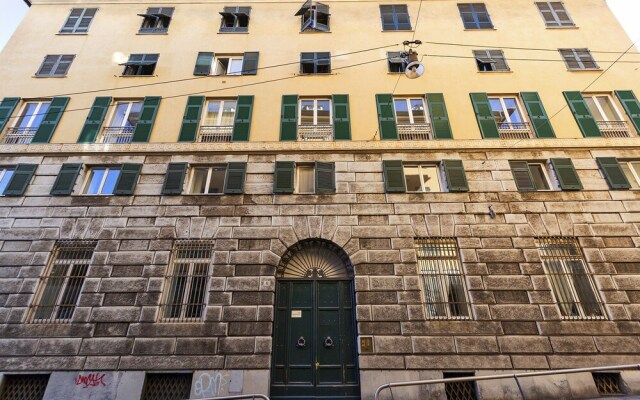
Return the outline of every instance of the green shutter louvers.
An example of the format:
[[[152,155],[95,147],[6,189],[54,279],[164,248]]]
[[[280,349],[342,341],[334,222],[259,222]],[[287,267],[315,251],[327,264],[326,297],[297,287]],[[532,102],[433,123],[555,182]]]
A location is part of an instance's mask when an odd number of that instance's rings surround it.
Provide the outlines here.
[[[82,164],[78,163],[66,163],[62,165],[62,166],[51,189],[50,194],[56,196],[70,195],[72,192],[76,182],[78,176],[82,168]]]
[[[443,94],[441,93],[426,93],[426,98],[429,110],[429,114],[431,121],[433,134],[436,139],[452,139],[452,132]]]
[[[31,143],[49,143],[52,136],[66,108],[69,101],[69,97],[53,97],[46,113],[45,114],[43,119],[35,134]]]
[[[245,179],[245,175],[247,164],[246,162],[228,162],[224,186],[224,194],[242,194],[244,186]]]
[[[405,180],[403,162],[400,160],[383,160],[383,171],[385,183],[385,189],[387,193],[402,192],[406,192],[406,184]]]
[[[3,130],[7,124],[16,107],[20,100],[20,97],[5,97],[0,104],[0,134]]]
[[[7,185],[3,194],[5,196],[21,196],[23,195],[37,168],[37,165],[33,164],[18,164],[15,169],[13,174]]]
[[[258,68],[259,52],[245,52],[243,56],[242,75],[256,75]]]
[[[248,141],[250,132],[254,96],[238,96],[232,135],[232,141]]]
[[[382,140],[398,140],[398,135],[395,112],[393,102],[393,96],[390,94],[376,94],[376,101],[380,138]]]
[[[190,96],[187,101],[178,141],[181,142],[195,142],[197,138],[201,115],[205,99],[205,96]]]
[[[518,191],[534,191],[537,189],[527,161],[510,160],[509,163],[516,186]]]
[[[470,93],[470,96],[478,124],[483,138],[488,139],[499,139],[500,137],[497,126],[488,97],[487,93]]]
[[[335,193],[335,163],[319,162],[315,162],[315,181],[316,193],[320,194]]]
[[[633,92],[630,90],[616,90],[615,93],[622,105],[635,128],[637,133],[640,134],[640,103]]]
[[[113,97],[96,97],[87,117],[84,125],[77,142],[80,143],[93,143],[95,142],[106,115]]]
[[[151,134],[161,99],[159,96],[149,96],[144,98],[143,106],[142,107],[139,120],[133,132],[132,142],[148,142]]]
[[[184,181],[188,167],[188,163],[169,163],[165,175],[162,189],[161,193],[164,195],[178,195],[182,194]]]
[[[469,190],[465,172],[463,165],[462,160],[442,160],[443,165],[448,188],[449,192],[468,192]]]
[[[194,75],[199,76],[207,76],[211,74],[211,69],[214,53],[212,52],[199,52],[196,60],[196,64],[194,68]]]
[[[522,92],[521,96],[537,137],[542,138],[556,138],[555,133],[543,105],[537,92]]]
[[[349,101],[349,95],[335,94],[332,96],[333,110],[333,118],[334,140],[351,140],[350,118]]]
[[[298,106],[298,95],[283,95],[282,98],[281,123],[280,128],[280,141],[297,141]]]
[[[279,161],[275,163],[274,180],[274,185],[273,189],[274,193],[281,194],[289,194],[293,193],[294,189],[295,163],[287,161]]]
[[[564,190],[582,190],[583,188],[581,182],[572,162],[570,158],[552,158],[550,161],[553,167],[561,189]]]
[[[140,173],[143,164],[122,164],[121,167],[120,173],[113,192],[114,195],[133,195]]]
[[[586,103],[582,95],[579,91],[565,91],[563,94],[565,98],[584,137],[601,137],[602,135],[599,128]]]
[[[627,189],[631,189],[631,185],[619,163],[615,157],[598,157],[596,160],[609,186],[612,190]]]

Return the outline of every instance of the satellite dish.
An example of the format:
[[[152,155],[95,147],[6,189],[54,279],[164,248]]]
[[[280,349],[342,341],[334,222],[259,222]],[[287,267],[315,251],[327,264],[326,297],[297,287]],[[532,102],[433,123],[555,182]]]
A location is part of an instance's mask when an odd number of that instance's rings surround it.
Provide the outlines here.
[[[425,70],[424,66],[420,63],[416,61],[409,63],[405,69],[405,75],[410,79],[415,79],[423,75]]]

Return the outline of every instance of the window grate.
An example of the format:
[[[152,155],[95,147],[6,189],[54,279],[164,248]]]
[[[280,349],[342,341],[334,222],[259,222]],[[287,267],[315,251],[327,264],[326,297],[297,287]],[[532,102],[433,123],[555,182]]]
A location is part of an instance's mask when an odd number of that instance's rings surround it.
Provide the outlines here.
[[[415,239],[419,273],[421,278],[423,288],[427,319],[469,319],[471,315],[464,277],[460,260],[456,238],[439,237],[437,238],[419,238]]]
[[[604,395],[613,395],[624,394],[621,385],[620,373],[614,372],[593,372],[592,376],[597,388],[599,394]]]
[[[461,382],[445,382],[445,391],[447,400],[476,400],[477,396],[475,383],[472,381],[465,381]],[[444,372],[442,377],[446,379],[451,378],[461,378],[474,376],[474,373],[458,372]]]
[[[163,322],[188,322],[201,320],[206,302],[207,286],[214,242],[209,240],[188,240],[175,242],[170,267],[166,282],[165,293],[161,306]]]
[[[158,374],[146,374],[143,394],[141,400],[179,400],[188,399],[190,396],[192,377],[192,373],[160,373]]]
[[[0,394],[0,400],[41,400],[44,396],[45,391],[49,380],[49,375],[45,374],[38,374],[36,375],[5,375],[5,381]]]
[[[57,243],[46,271],[41,280],[36,296],[37,301],[33,302],[28,320],[35,323],[57,323],[70,322],[82,289],[83,285],[97,241],[93,240],[65,240]]]

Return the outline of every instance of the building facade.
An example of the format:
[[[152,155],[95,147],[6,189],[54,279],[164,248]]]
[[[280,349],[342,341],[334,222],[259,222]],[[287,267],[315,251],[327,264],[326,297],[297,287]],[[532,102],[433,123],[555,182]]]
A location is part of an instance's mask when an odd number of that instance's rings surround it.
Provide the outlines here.
[[[34,0],[25,19],[0,56],[0,217],[0,399],[199,399],[260,392],[274,399],[371,399],[376,388],[387,382],[640,363],[640,114],[638,69],[640,55],[602,0],[529,1],[504,0],[464,3],[451,0],[284,2],[163,1],[159,2]],[[640,372],[622,370],[471,383],[449,383],[392,390],[396,399],[481,399],[521,398],[583,398],[640,392]],[[407,50],[415,50],[426,71],[418,80],[405,77]]]

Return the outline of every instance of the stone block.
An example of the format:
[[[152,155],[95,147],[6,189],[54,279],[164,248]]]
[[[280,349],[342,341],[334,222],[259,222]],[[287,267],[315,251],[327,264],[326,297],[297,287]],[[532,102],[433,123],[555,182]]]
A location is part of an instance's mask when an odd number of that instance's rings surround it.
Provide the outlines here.
[[[38,346],[38,339],[0,339],[0,355],[4,357],[9,356],[27,356],[34,355]]]
[[[548,337],[532,336],[524,336],[520,335],[518,336],[507,336],[499,337],[498,341],[501,351],[508,353],[551,353],[551,346]]]
[[[80,349],[80,354],[85,355],[124,355],[131,354],[131,348],[132,350],[134,340],[131,338],[88,338],[84,339]]]
[[[459,336],[455,338],[456,347],[458,353],[498,353],[498,345],[495,337],[491,336]]]

